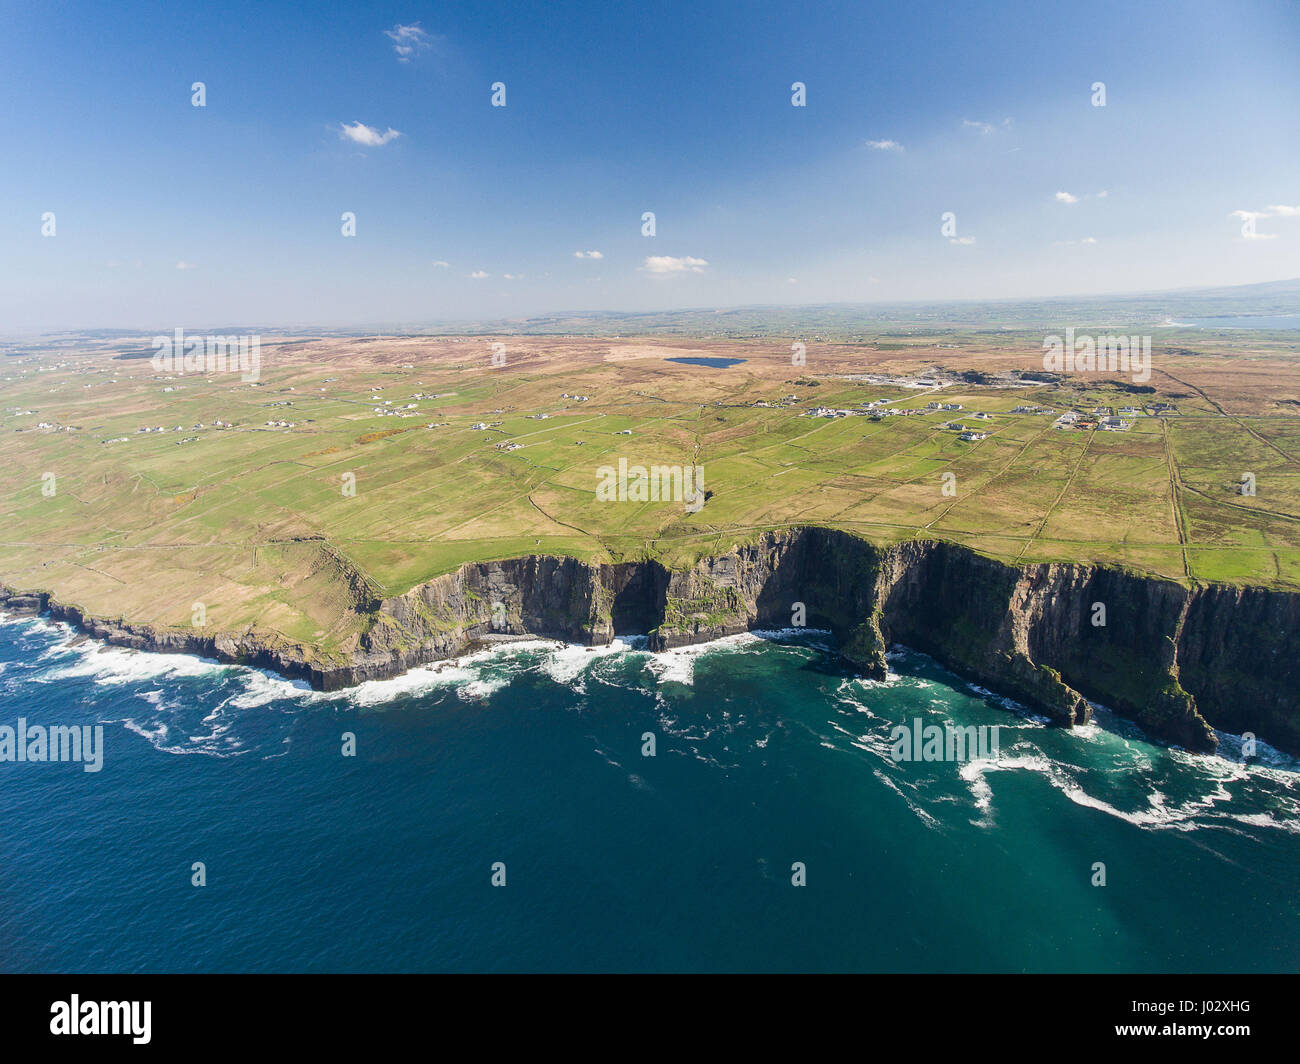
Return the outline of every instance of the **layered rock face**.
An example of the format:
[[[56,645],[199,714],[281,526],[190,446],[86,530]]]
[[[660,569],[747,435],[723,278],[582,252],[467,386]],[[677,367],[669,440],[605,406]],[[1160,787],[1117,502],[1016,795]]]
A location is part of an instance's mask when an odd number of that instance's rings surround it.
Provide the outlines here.
[[[416,665],[454,656],[490,639],[534,635],[593,645],[607,643],[617,634],[648,633],[654,650],[695,643],[747,630],[805,625],[832,629],[845,658],[872,677],[885,676],[885,648],[894,641],[927,652],[949,668],[1018,700],[1062,726],[1086,722],[1096,701],[1134,719],[1152,736],[1198,751],[1214,749],[1214,730],[1247,731],[1280,748],[1300,755],[1300,714],[1296,708],[1300,661],[1295,642],[1300,625],[1300,594],[1216,585],[1189,588],[1116,569],[1064,564],[1006,565],[950,543],[916,541],[880,548],[847,533],[808,527],[764,534],[758,541],[676,572],[649,561],[592,566],[568,557],[536,556],[467,565],[394,598],[364,604],[371,623],[346,665],[313,664],[308,648],[264,645],[253,636],[200,636],[87,618],[41,594],[0,596],[9,607],[47,610],[110,642],[153,649],[182,650],[273,669],[329,690],[400,673]]]

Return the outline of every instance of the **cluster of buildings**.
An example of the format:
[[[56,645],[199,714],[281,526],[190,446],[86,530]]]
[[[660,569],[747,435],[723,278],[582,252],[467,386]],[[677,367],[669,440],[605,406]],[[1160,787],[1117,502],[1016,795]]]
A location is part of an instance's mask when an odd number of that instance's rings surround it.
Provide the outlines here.
[[[820,406],[806,412],[808,417],[833,418],[852,416],[867,416],[876,421],[893,416],[913,416],[939,412],[955,412],[963,409],[962,404],[931,402],[924,409],[914,408],[902,408],[886,405],[897,400],[883,399],[862,402],[861,408],[842,409]],[[984,413],[977,413],[972,416],[985,420],[992,420],[992,415]]]
[[[1054,427],[1058,429],[1076,428],[1081,429],[1100,429],[1104,431],[1126,431],[1132,428],[1134,422],[1123,416],[1117,416],[1110,407],[1097,407],[1088,415],[1075,411],[1066,411],[1059,416],[1054,423]],[[1144,411],[1133,407],[1122,407],[1119,415],[1140,416]]]
[[[371,408],[373,413],[378,416],[413,417],[418,416],[418,403],[409,403],[401,407],[394,407],[392,401],[384,401],[384,405]]]
[[[165,426],[143,426],[136,429],[136,434],[147,434],[185,431],[185,426],[177,425],[168,430]],[[219,430],[234,428],[233,424],[217,418],[210,427]],[[129,441],[129,437],[124,436],[102,440],[102,444],[111,444]],[[281,427],[293,427],[293,423],[267,421],[268,426],[275,425]],[[201,430],[207,427],[204,423],[198,422],[190,427],[190,431]],[[178,445],[198,440],[198,436],[193,436],[177,441]]]
[[[756,400],[751,405],[755,407],[778,409],[784,409],[796,405],[799,400],[797,396],[793,394],[789,394],[774,402],[770,402],[766,400]]]

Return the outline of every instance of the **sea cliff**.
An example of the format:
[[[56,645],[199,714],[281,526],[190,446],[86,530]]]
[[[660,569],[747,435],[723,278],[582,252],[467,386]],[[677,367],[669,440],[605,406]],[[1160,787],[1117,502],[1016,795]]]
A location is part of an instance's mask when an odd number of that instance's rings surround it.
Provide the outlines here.
[[[1095,702],[1137,721],[1151,737],[1199,751],[1215,749],[1214,729],[1247,732],[1291,754],[1300,754],[1300,719],[1294,694],[1300,686],[1300,658],[1294,643],[1300,623],[1300,594],[1222,585],[1185,586],[1120,569],[1072,564],[1007,565],[945,541],[911,541],[882,548],[850,534],[818,527],[768,532],[755,542],[674,571],[652,561],[591,565],[569,557],[542,555],[468,564],[392,598],[356,600],[366,627],[345,661],[321,663],[310,648],[257,634],[171,629],[89,616],[47,592],[0,589],[0,609],[50,613],[109,643],[153,650],[188,652],[277,671],[325,690],[397,675],[415,666],[455,656],[492,637],[535,635],[594,645],[606,644],[618,633],[648,633],[653,650],[696,643],[747,630],[805,625],[832,629],[843,657],[869,676],[884,677],[886,648],[895,641],[925,652],[956,672],[1015,699],[1064,727],[1088,721]]]

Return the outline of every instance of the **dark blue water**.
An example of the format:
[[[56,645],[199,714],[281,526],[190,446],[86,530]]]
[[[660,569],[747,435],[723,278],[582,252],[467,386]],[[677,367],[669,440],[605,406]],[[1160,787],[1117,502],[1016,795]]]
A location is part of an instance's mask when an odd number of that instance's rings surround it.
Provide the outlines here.
[[[664,655],[530,643],[328,696],[252,670],[78,643],[63,626],[27,620],[0,625],[0,725],[106,723],[104,769],[88,774],[77,764],[0,764],[0,965],[6,970],[108,971],[727,970],[1036,971],[1293,970],[1300,955],[1300,779],[1295,762],[1270,751],[1251,767],[1147,744],[1122,722],[1058,731],[954,679],[922,655],[895,654],[891,678],[877,683],[841,672],[815,632],[778,642],[745,637]],[[996,763],[897,763],[889,757],[891,726],[914,719],[1003,726]],[[357,757],[341,757],[342,733],[356,733]],[[191,886],[193,862],[206,863],[207,886]],[[657,757],[642,757],[642,733],[657,736]],[[1107,886],[1091,886],[1094,861],[1106,864]],[[792,863],[805,863],[807,886],[791,885]],[[506,863],[506,887],[490,885],[496,861]]]
[[[683,364],[704,366],[714,368],[725,368],[744,363],[746,359],[719,357],[688,356],[690,357],[674,357],[665,359],[666,361]]]

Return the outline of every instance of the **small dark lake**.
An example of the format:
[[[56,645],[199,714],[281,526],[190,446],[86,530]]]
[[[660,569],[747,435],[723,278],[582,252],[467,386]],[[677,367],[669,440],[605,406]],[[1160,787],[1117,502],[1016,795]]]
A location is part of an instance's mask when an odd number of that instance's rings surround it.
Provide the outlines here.
[[[705,366],[715,368],[726,368],[748,361],[744,359],[717,357],[696,357],[683,357],[667,358],[666,361],[685,364]]]

